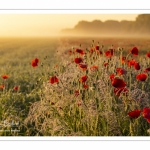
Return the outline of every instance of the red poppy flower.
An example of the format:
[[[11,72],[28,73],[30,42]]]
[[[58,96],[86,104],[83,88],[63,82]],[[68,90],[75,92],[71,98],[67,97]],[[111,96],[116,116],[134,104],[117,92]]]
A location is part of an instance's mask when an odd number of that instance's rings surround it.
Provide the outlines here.
[[[95,46],[95,49],[98,50],[99,50],[99,46]]]
[[[31,63],[31,64],[33,67],[37,67],[38,65],[33,59]]]
[[[78,64],[82,62],[83,62],[82,58],[78,57],[80,58],[75,58],[74,61],[77,65]]]
[[[7,79],[8,77],[8,75],[3,75],[1,76],[3,79]]]
[[[112,81],[112,86],[116,87],[114,88],[120,88],[118,89],[123,88],[127,85],[126,84],[123,80],[118,78],[114,78]]]
[[[76,89],[75,94],[76,97],[79,96],[79,90],[77,90]]]
[[[77,49],[74,51],[82,55],[86,53],[84,51],[80,49]]]
[[[137,47],[133,47],[130,51],[134,56],[137,56],[138,55],[138,51]]]
[[[87,65],[85,64],[79,64],[79,68],[83,70],[83,71],[87,70]]]
[[[90,53],[93,53],[94,51],[94,49],[92,47],[90,50]]]
[[[84,89],[87,89],[89,86],[86,84],[83,85]]]
[[[17,86],[16,86],[12,89],[15,91],[16,91],[20,88]]]
[[[98,66],[93,65],[95,66],[90,67],[90,70],[93,71],[98,70]]]
[[[86,76],[82,76],[80,79],[80,82],[84,82],[82,83],[86,82],[86,81],[88,77],[85,75]]]
[[[145,119],[150,119],[150,108],[144,108],[142,114]]]
[[[127,62],[129,67],[134,66],[134,65],[136,62],[133,58],[132,60],[128,60]]]
[[[31,61],[31,65],[34,67],[37,67],[39,62],[39,60],[40,59],[36,58],[35,59]]]
[[[114,78],[116,76],[114,75],[116,74],[111,74],[110,77],[111,82]]]
[[[138,74],[136,77],[137,80],[141,81],[145,81],[147,78],[147,74],[143,74],[145,73],[141,74]]]
[[[128,113],[128,114],[130,117],[135,119],[139,117],[141,112],[141,110],[135,110]]]
[[[146,57],[149,57],[150,59],[150,53],[149,51],[146,55]]]
[[[50,83],[53,84],[56,82],[57,84],[59,81],[59,79],[55,76],[54,76],[50,78]]]
[[[121,59],[121,63],[124,64],[126,61],[126,57],[122,57]]]
[[[35,60],[35,63],[39,63],[39,59],[37,58],[33,59]]]
[[[108,66],[109,64],[110,63],[106,62],[104,63],[104,67]]]
[[[112,57],[113,55],[113,49],[110,49],[106,51],[105,54],[106,57]]]
[[[4,85],[0,85],[0,89],[3,89],[5,86]]]
[[[119,97],[121,93],[126,94],[128,93],[128,89],[126,87],[124,88],[119,88],[121,89],[115,88],[114,87],[114,91],[115,95]]]
[[[143,71],[145,72],[149,72],[150,71],[150,67],[148,68],[147,68]]]
[[[121,68],[116,68],[116,72],[117,71],[119,76],[120,76],[127,73],[127,71],[125,69]]]
[[[134,67],[136,70],[140,70],[140,66],[139,63],[134,63]]]

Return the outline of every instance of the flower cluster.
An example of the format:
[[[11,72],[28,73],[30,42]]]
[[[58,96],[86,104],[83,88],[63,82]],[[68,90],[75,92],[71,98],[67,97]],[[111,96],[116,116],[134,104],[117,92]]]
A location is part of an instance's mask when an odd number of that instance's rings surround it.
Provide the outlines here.
[[[44,114],[44,110],[46,110],[46,118],[50,113],[50,117],[45,120],[47,125],[51,122],[56,125],[56,118],[58,121],[58,128],[61,122],[61,126],[68,134],[68,128],[71,129],[81,132],[87,131],[85,135],[101,135],[103,129],[105,129],[107,124],[108,129],[107,133],[114,133],[114,135],[121,135],[123,134],[132,135],[133,132],[128,125],[134,126],[138,125],[143,131],[143,124],[147,124],[150,123],[150,110],[149,99],[150,93],[145,93],[149,90],[148,85],[150,68],[149,64],[150,52],[143,55],[146,63],[143,64],[141,54],[139,58],[140,51],[136,46],[126,51],[120,49],[116,50],[113,46],[108,48],[101,47],[93,43],[89,49],[77,48],[70,49],[61,55],[62,62],[57,63],[54,68],[52,67],[51,75],[44,83],[45,88],[43,100],[43,111],[39,111],[39,117]],[[32,67],[33,66],[37,67],[38,62],[34,59]],[[139,134],[140,130],[139,129],[135,135]],[[139,121],[143,121],[140,126]],[[141,90],[144,94],[140,94]],[[85,127],[83,131],[81,127]],[[138,129],[136,126],[134,130]],[[66,124],[69,126],[67,129]],[[88,125],[88,131],[86,130]],[[55,113],[52,111],[55,110]]]
[[[142,112],[142,116],[146,119],[149,124],[150,122],[150,108],[145,108],[142,110],[134,110],[129,112],[128,114],[130,117],[135,119],[139,117]]]

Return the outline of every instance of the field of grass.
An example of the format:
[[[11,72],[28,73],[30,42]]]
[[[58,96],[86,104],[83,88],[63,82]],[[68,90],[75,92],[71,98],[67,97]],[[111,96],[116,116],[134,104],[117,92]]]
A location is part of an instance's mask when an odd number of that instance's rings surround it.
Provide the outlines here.
[[[14,121],[18,121],[21,123],[20,128],[23,123],[23,120],[27,117],[30,105],[34,102],[40,100],[41,89],[43,81],[47,80],[51,74],[52,66],[53,62],[57,60],[57,58],[53,59],[57,48],[57,44],[58,40],[56,39],[41,39],[39,38],[35,39],[31,38],[25,39],[19,39],[13,38],[15,39],[0,39],[0,57],[1,55],[0,64],[0,71],[1,75],[8,75],[8,79],[4,80],[1,76],[0,81],[0,85],[5,85],[6,88],[0,89],[0,116],[1,130],[5,129],[9,126],[4,127],[4,121],[8,121],[8,125]],[[36,57],[40,60],[39,64],[37,68],[33,68],[31,65],[31,61]],[[19,87],[17,91],[12,90],[15,86]],[[23,130],[18,134],[24,135]],[[5,131],[0,133],[5,134]]]
[[[149,70],[145,73],[145,69],[150,67],[149,57],[145,57],[150,50],[150,39],[106,38],[71,38],[44,38],[0,39],[0,76],[0,135],[5,136],[13,135],[20,136],[148,136],[150,114],[150,85]],[[147,80],[142,81],[137,79],[139,74],[144,74]],[[40,61],[34,65],[33,64],[35,57]],[[130,51],[135,47],[138,49],[138,54],[135,54],[137,50]],[[122,61],[121,57],[126,57],[126,61]]]

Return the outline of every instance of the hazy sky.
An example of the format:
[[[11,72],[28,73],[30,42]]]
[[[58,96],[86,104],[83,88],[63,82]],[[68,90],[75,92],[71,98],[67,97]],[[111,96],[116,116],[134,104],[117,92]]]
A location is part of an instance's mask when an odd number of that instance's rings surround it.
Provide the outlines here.
[[[126,20],[135,20],[137,16],[137,14],[0,14],[0,37],[7,36],[48,36],[57,35],[60,31],[61,29],[68,28],[73,28],[78,22],[79,21],[84,20],[88,21],[99,20],[103,21],[110,20],[119,20],[117,21]]]

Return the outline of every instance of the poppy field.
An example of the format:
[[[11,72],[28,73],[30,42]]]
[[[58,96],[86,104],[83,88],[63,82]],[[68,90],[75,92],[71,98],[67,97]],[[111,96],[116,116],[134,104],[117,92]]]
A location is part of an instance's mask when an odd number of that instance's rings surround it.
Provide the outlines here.
[[[13,135],[18,136],[149,136],[150,132],[150,39],[104,38],[68,38],[50,39],[31,39],[11,40],[0,40],[0,53],[1,57],[0,64],[1,66],[0,71],[1,75],[0,84],[0,136],[7,136]]]

